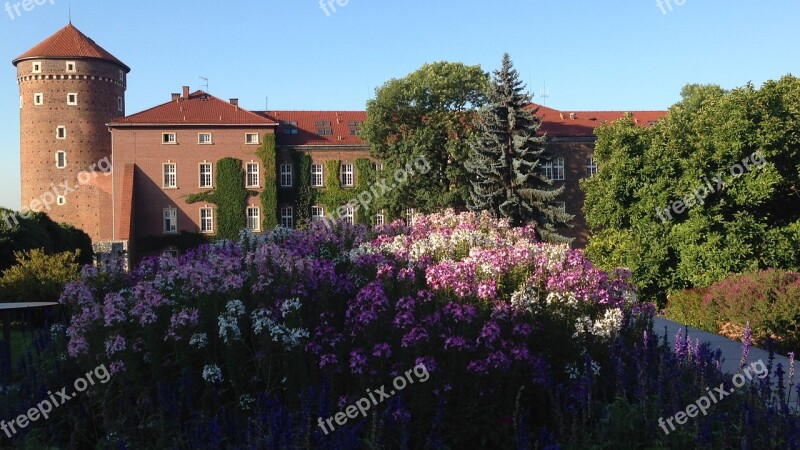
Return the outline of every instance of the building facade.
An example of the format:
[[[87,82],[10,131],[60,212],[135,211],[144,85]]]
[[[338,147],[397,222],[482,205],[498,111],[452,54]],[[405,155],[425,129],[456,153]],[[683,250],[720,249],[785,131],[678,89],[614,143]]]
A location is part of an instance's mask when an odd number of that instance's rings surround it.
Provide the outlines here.
[[[319,220],[334,213],[345,220],[376,225],[389,219],[380,211],[371,211],[367,218],[345,203],[365,189],[366,173],[381,166],[370,158],[369,145],[358,136],[366,115],[364,111],[249,111],[240,107],[237,99],[224,100],[202,91],[191,92],[187,86],[157,106],[126,117],[124,113],[124,95],[129,68],[70,25],[15,60],[20,87],[22,178],[22,204],[27,205],[51,185],[73,176],[108,157],[114,166],[110,176],[83,177],[67,198],[59,199],[48,213],[56,219],[86,230],[96,242],[114,242],[138,251],[137,257],[168,251],[177,253],[187,245],[187,236],[199,234],[215,235],[226,220],[214,199],[219,186],[218,165],[223,160],[238,162],[242,180],[234,181],[249,193],[238,219],[252,231],[259,232],[276,225],[292,228],[302,221]],[[541,169],[557,187],[564,186],[563,209],[574,216],[573,227],[563,234],[575,238],[573,246],[580,247],[587,243],[588,231],[581,211],[585,198],[579,186],[580,180],[595,175],[599,169],[592,156],[595,142],[594,129],[624,116],[624,112],[564,112],[534,104],[554,161]],[[316,203],[303,203],[302,186],[320,193],[335,191],[341,194]],[[666,113],[641,111],[631,113],[639,125],[649,126]],[[275,196],[273,203],[264,203],[264,197]]]

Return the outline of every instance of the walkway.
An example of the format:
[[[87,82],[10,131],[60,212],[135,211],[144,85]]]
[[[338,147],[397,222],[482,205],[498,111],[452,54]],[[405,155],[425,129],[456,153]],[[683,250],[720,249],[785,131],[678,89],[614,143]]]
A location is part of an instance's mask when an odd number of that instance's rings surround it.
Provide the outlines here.
[[[666,327],[669,344],[674,348],[675,338],[679,328],[685,334],[688,328],[689,338],[694,345],[696,339],[710,343],[711,350],[722,349],[722,371],[732,374],[738,373],[742,354],[742,343],[714,334],[691,327],[687,327],[660,317],[654,317],[654,333],[662,340]],[[747,364],[762,360],[766,365],[769,357],[769,352],[759,348],[751,347],[748,356]],[[788,387],[789,357],[775,354],[774,359],[774,365],[781,363],[786,374],[786,383]],[[794,407],[800,409],[800,401],[796,391],[792,396],[792,403]],[[796,364],[795,384],[800,380],[800,365]]]

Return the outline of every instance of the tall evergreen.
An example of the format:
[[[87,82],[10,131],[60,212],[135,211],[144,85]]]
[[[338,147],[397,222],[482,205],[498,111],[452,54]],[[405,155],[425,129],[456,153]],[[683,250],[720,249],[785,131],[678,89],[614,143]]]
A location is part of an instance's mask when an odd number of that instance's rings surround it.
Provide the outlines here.
[[[509,55],[505,53],[501,70],[495,72],[488,95],[488,104],[481,111],[476,124],[478,135],[472,147],[466,166],[471,176],[470,200],[467,206],[472,210],[490,210],[502,217],[508,218],[511,226],[535,225],[544,241],[556,243],[566,243],[571,241],[557,232],[556,227],[565,227],[573,217],[559,209],[554,201],[563,191],[565,187],[553,188],[551,180],[541,173],[541,166],[552,160],[546,150],[545,136],[535,136],[542,122],[535,116],[536,109],[525,109],[531,104],[531,99],[512,64]]]

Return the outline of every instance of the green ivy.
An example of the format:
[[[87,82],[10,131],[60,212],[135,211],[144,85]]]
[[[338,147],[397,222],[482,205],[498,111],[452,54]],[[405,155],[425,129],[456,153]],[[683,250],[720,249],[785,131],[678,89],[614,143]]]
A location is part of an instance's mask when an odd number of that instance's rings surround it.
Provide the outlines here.
[[[263,230],[271,230],[277,227],[278,223],[278,178],[276,158],[276,142],[274,134],[265,134],[262,143],[255,155],[262,161],[263,166],[264,180],[263,189],[260,194],[260,198],[262,206],[263,224]]]
[[[360,158],[355,160],[355,168],[357,181],[356,186],[358,194],[369,191],[371,198],[375,193],[371,191],[371,187],[376,183],[376,173],[372,166],[372,160],[365,158]],[[356,215],[356,219],[357,223],[372,226],[372,218],[376,212],[375,204],[376,200],[373,197],[366,207],[362,204]]]
[[[295,202],[296,212],[296,226],[299,228],[305,228],[310,224],[311,218],[311,208],[316,202],[316,192],[311,185],[311,168],[312,160],[309,154],[298,152],[293,152],[294,167],[297,169],[297,173],[295,186],[296,192]]]
[[[316,203],[323,206],[327,216],[337,217],[337,209],[351,201],[357,204],[358,195],[363,192],[368,192],[372,195],[370,188],[375,180],[375,172],[372,168],[370,158],[358,158],[354,163],[356,183],[355,188],[343,188],[340,183],[339,173],[341,160],[332,160],[325,162],[325,188],[316,190]],[[370,224],[374,200],[366,209],[362,208],[357,211],[355,219],[357,223]]]
[[[238,241],[240,231],[247,227],[247,221],[245,212],[248,197],[258,194],[246,189],[244,180],[245,174],[242,168],[242,160],[228,157],[218,161],[216,165],[216,189],[209,192],[188,195],[185,201],[189,204],[200,202],[212,203],[216,205],[216,220],[217,230],[215,239]]]

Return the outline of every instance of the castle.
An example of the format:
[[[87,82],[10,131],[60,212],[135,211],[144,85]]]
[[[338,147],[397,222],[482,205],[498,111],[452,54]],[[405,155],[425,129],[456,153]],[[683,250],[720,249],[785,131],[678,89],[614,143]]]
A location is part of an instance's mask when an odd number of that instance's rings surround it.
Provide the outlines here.
[[[225,157],[241,160],[245,188],[258,194],[265,189],[294,190],[301,179],[308,179],[311,189],[328,189],[332,180],[356,197],[360,173],[359,163],[369,159],[369,145],[357,136],[367,114],[362,111],[248,111],[240,107],[237,99],[222,100],[202,91],[191,92],[186,86],[155,107],[126,116],[125,97],[129,67],[70,24],[14,60],[20,92],[21,176],[23,209],[46,211],[55,221],[69,223],[88,232],[97,248],[118,248],[138,257],[162,252],[179,253],[181,232],[215,234],[218,226],[217,207],[201,195],[216,189],[216,163]],[[599,168],[592,157],[595,127],[622,117],[624,112],[563,112],[537,105],[554,161],[543,169],[556,186],[564,185],[563,208],[575,216],[574,227],[566,232],[578,247],[586,243],[587,231],[581,210],[584,200],[578,180],[594,175]],[[315,220],[329,214],[325,205],[298,205],[311,211],[300,211],[292,195],[279,195],[275,211],[264,211],[258,196],[249,196],[243,212],[248,228],[259,233],[268,222],[291,228],[299,216]],[[257,156],[265,138],[275,138],[274,168]],[[642,111],[631,113],[642,127],[652,124],[666,113]],[[298,173],[297,153],[308,156],[310,173]],[[358,212],[345,205],[341,210],[347,220],[356,220]],[[386,218],[379,210],[368,221],[381,224]],[[200,200],[189,203],[186,198],[193,195]]]

